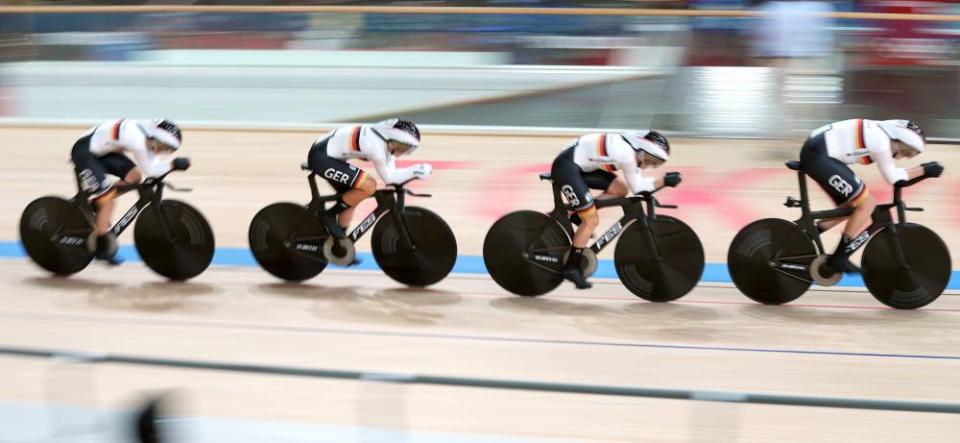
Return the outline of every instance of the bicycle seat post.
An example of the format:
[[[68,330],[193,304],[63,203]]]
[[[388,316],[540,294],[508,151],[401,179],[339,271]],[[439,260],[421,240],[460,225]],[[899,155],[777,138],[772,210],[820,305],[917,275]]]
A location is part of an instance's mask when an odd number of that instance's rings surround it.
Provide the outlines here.
[[[807,182],[805,173],[801,170],[797,171],[800,194],[800,199],[801,217],[807,217],[810,213],[810,208],[809,204]]]

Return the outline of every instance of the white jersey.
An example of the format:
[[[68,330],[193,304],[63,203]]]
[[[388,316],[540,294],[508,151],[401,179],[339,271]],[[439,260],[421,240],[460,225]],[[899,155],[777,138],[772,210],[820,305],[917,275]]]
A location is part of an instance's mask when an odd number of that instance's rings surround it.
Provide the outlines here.
[[[383,182],[389,184],[398,184],[406,181],[414,177],[413,167],[396,169],[396,157],[389,152],[387,146],[387,140],[376,131],[377,127],[373,124],[343,127],[326,134],[318,139],[317,142],[327,139],[326,148],[328,156],[342,160],[359,159],[372,162],[378,174]]]
[[[903,120],[892,120],[880,121],[864,119],[851,119],[833,123],[819,128],[811,133],[811,137],[823,134],[825,139],[829,156],[847,164],[859,163],[864,164],[876,163],[886,181],[891,184],[901,180],[908,180],[908,174],[905,169],[896,167],[891,148],[891,140],[906,135],[896,133],[902,125]],[[918,137],[919,143],[923,143]]]
[[[624,178],[631,192],[636,193],[645,191],[649,192],[655,190],[655,179],[651,177],[644,177],[638,164],[635,151],[620,134],[612,133],[606,134],[592,134],[581,137],[575,142],[574,161],[584,172],[590,172],[601,169],[611,172],[618,170],[623,171]]]
[[[147,134],[153,126],[151,122],[128,119],[124,119],[115,121],[104,123],[88,130],[84,135],[91,135],[89,152],[98,157],[113,153],[129,153],[143,172],[145,177],[157,177],[166,173],[172,168],[171,164],[149,150],[146,145]]]

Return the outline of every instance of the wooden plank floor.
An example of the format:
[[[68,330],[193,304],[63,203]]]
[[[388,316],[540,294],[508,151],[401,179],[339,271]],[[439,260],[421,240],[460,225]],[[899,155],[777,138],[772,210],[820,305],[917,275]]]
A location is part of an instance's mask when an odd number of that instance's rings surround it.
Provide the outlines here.
[[[0,344],[238,362],[511,379],[912,400],[958,401],[960,366],[960,298],[948,294],[923,311],[903,312],[884,309],[863,290],[812,291],[791,306],[771,307],[753,304],[728,285],[703,285],[676,304],[650,304],[634,297],[616,282],[601,280],[592,291],[577,291],[567,284],[542,299],[511,297],[483,275],[454,275],[428,290],[407,289],[374,272],[332,270],[303,285],[283,284],[255,267],[214,267],[188,284],[165,283],[135,262],[111,271],[96,265],[68,279],[51,278],[22,259],[0,260],[4,290],[0,295]],[[955,441],[960,418],[949,415],[721,404],[456,388],[419,387],[108,365],[94,369],[95,395],[49,392],[50,375],[58,363],[2,357],[0,402],[50,401],[108,407],[144,390],[177,387],[186,399],[185,410],[198,415],[336,425],[401,427],[416,432],[451,432],[466,435],[594,441],[731,442],[808,441]],[[461,137],[428,135],[419,156],[440,165],[434,178],[418,186],[437,195],[420,203],[442,214],[456,231],[463,255],[478,255],[486,228],[498,213],[525,207],[545,208],[546,190],[531,177],[563,143],[563,137]],[[247,222],[257,209],[275,200],[304,201],[307,191],[297,167],[313,134],[188,132],[185,140],[196,167],[171,181],[197,190],[179,197],[199,206],[214,226],[219,246],[244,247]],[[785,154],[756,142],[677,141],[677,166],[688,173],[687,194],[675,189],[676,201],[686,206],[679,213],[703,237],[710,262],[720,262],[741,217],[793,215],[779,206],[796,179],[779,165]],[[7,146],[32,146],[0,166],[0,176],[9,188],[0,203],[7,240],[14,241],[19,212],[33,196],[72,192],[65,157],[77,130],[2,130]],[[946,179],[917,194],[916,201],[930,208],[916,217],[937,230],[956,252],[950,181]],[[717,182],[737,171],[743,174],[738,185],[722,188]],[[959,164],[952,152],[940,157],[948,167]],[[724,203],[742,211],[723,213]],[[747,180],[767,180],[750,189]]]

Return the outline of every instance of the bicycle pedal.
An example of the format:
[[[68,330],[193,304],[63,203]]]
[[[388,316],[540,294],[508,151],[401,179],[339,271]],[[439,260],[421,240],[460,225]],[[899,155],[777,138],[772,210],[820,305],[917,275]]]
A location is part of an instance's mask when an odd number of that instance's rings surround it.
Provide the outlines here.
[[[787,197],[787,201],[783,205],[789,208],[798,207],[802,206],[801,205],[801,201],[796,199],[792,197]]]

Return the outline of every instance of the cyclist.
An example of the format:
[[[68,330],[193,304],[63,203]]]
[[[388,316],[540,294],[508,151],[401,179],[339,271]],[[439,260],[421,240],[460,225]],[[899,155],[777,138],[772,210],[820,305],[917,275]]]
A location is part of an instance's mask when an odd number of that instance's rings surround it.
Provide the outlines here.
[[[564,277],[574,283],[579,290],[593,286],[586,280],[579,267],[580,260],[590,238],[600,221],[590,189],[602,190],[596,199],[605,199],[623,197],[629,193],[650,192],[665,186],[677,186],[681,180],[679,172],[670,172],[658,177],[645,177],[640,170],[659,167],[669,159],[670,146],[665,136],[653,130],[609,133],[590,134],[576,139],[557,156],[551,167],[551,175],[571,209],[576,212],[570,218],[578,226],[574,235],[570,253],[562,271]],[[617,170],[623,171],[622,177],[615,174]]]
[[[338,222],[341,228],[346,231],[356,207],[360,202],[374,194],[379,184],[362,169],[348,163],[352,159],[368,160],[372,163],[382,181],[388,184],[399,184],[415,178],[426,178],[432,173],[432,166],[428,163],[423,163],[404,168],[395,167],[397,157],[413,153],[420,144],[420,132],[417,126],[409,121],[394,118],[371,124],[346,126],[327,133],[315,141],[309,150],[308,165],[313,172],[322,177],[341,195],[337,200]]]
[[[821,221],[818,227],[822,233],[847,219],[839,244],[820,272],[826,278],[838,272],[859,273],[860,269],[849,261],[849,256],[870,236],[866,230],[876,203],[865,183],[847,166],[856,163],[868,164],[876,163],[885,180],[890,184],[923,176],[939,177],[944,169],[938,162],[928,162],[910,169],[896,168],[895,159],[911,158],[923,152],[926,138],[924,132],[917,123],[907,120],[886,120],[850,119],[826,125],[813,131],[802,147],[800,155],[801,169],[815,181],[831,198],[838,207],[853,207],[853,213],[848,217]]]
[[[165,156],[178,150],[182,142],[182,131],[173,121],[164,119],[150,120],[122,119],[101,124],[92,128],[76,141],[71,151],[71,157],[80,188],[91,196],[96,213],[94,234],[97,238],[88,240],[88,247],[97,259],[116,265],[120,263],[116,258],[117,247],[115,234],[111,230],[111,217],[114,206],[114,199],[118,196],[117,185],[140,183],[144,177],[155,177],[165,174],[172,169],[185,170],[190,166],[188,158],[177,158],[167,162]],[[127,156],[131,154],[135,162]]]

